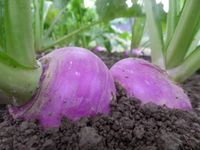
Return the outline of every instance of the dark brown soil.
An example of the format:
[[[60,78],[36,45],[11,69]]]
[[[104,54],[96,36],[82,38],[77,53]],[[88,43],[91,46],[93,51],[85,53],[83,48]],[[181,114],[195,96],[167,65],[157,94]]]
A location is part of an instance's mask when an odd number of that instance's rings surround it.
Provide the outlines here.
[[[96,150],[133,150],[131,149],[140,150],[200,150],[200,75],[196,74],[186,82],[183,86],[190,96],[194,109],[189,112],[178,110],[171,110],[164,107],[160,107],[153,104],[147,104],[141,107],[138,100],[131,98],[127,98],[122,89],[118,86],[118,93],[117,100],[112,101],[111,108],[111,112],[110,116],[100,115],[93,117],[84,118],[77,122],[73,123],[66,119],[63,120],[62,125],[59,129],[51,129],[45,131],[38,126],[36,122],[29,122],[18,120],[12,120],[4,106],[0,106],[0,150],[69,150],[71,149],[76,150],[80,149],[83,150],[87,149]],[[107,64],[110,67],[113,63],[122,58],[122,56],[102,53],[101,57]]]

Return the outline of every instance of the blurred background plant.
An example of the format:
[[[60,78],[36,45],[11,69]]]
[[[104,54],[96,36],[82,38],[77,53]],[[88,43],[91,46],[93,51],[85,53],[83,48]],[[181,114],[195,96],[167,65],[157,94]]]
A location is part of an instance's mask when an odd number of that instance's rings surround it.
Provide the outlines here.
[[[31,0],[32,2],[33,25],[34,35],[34,49],[39,52],[47,52],[57,47],[70,46],[74,46],[83,47],[91,50],[113,52],[123,52],[125,56],[136,56],[145,54],[151,56],[153,64],[156,64],[162,68],[170,69],[171,74],[177,74],[177,69],[171,69],[178,66],[184,59],[185,62],[189,61],[195,63],[187,63],[190,64],[187,68],[196,68],[191,71],[185,71],[188,72],[195,72],[199,67],[196,62],[199,59],[196,54],[200,55],[199,48],[200,42],[200,35],[198,15],[192,12],[186,12],[183,18],[181,20],[181,15],[185,6],[186,0],[181,0],[177,1],[171,0],[151,0],[147,1],[143,0]],[[4,23],[5,15],[3,14],[4,2],[7,0],[0,0],[0,53],[5,48],[5,32]],[[188,2],[188,11],[190,5],[196,9],[192,11],[199,11],[195,6],[196,0],[194,0],[195,2]],[[191,17],[194,17],[195,21],[190,21]],[[162,60],[162,63],[157,61]],[[192,16],[187,16],[188,14]]]
[[[148,50],[149,44],[148,34],[146,32],[146,19],[144,11],[143,0],[32,0],[33,23],[35,47],[35,50],[39,52],[48,51],[52,49],[57,47],[70,46],[77,46],[84,47],[89,49],[98,50],[105,50],[109,52],[122,52],[124,51],[129,53],[127,54],[132,54],[132,50]],[[162,25],[165,32],[166,24],[166,7],[164,11],[164,7],[169,5],[163,5],[163,1],[157,0],[159,4],[158,13],[162,20]],[[4,35],[4,31],[0,31],[0,50],[2,49],[4,41],[2,40]],[[0,26],[3,26],[3,19],[4,15],[1,13],[4,12],[0,10]],[[3,5],[4,0],[0,1],[0,5],[4,6]]]
[[[33,0],[34,29],[35,37],[35,50],[40,51],[49,50],[49,48],[65,46],[79,46],[91,49],[94,49],[99,47],[103,50],[107,50],[108,52],[115,51],[123,51],[132,49],[140,46],[141,44],[143,48],[145,44],[147,44],[146,40],[142,39],[145,26],[145,16],[143,11],[142,4],[139,0],[126,1],[122,0],[55,0]]]

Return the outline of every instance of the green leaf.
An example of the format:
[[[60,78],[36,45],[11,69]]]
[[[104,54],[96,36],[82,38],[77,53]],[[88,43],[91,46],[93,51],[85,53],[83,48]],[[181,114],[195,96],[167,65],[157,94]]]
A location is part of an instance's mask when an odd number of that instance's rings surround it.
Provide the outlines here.
[[[67,7],[64,7],[54,19],[50,25],[47,31],[46,32],[44,39],[47,39],[50,35],[53,30],[53,29],[58,22],[61,18],[64,12],[66,11]]]
[[[65,7],[66,7],[66,5],[71,1],[69,0],[53,0],[54,4],[56,8],[61,9]]]
[[[68,34],[61,37],[55,41],[54,40],[51,44],[50,42],[48,46],[47,44],[45,47],[44,46],[42,50],[45,50],[53,47],[57,45],[58,44],[60,44],[64,42],[65,41],[70,39],[78,34],[79,34],[84,31],[87,30],[93,26],[100,23],[101,22],[94,22],[90,24],[89,24],[79,28],[80,29],[77,29],[73,31]]]
[[[134,4],[133,6],[127,9],[128,10],[123,12],[125,13],[121,13],[123,14],[119,17],[128,17],[126,18],[135,17],[145,17],[145,15],[142,11],[142,6],[141,6],[138,4]]]
[[[100,19],[101,20],[105,21],[109,21],[116,18],[125,17],[143,16],[142,10],[140,5],[137,4],[133,5],[130,9],[127,5],[125,0],[97,0],[96,3],[96,9]]]
[[[47,17],[47,15],[53,3],[50,1],[46,1],[44,2],[44,6],[43,10],[44,8],[43,15],[43,20],[45,23],[45,21]]]

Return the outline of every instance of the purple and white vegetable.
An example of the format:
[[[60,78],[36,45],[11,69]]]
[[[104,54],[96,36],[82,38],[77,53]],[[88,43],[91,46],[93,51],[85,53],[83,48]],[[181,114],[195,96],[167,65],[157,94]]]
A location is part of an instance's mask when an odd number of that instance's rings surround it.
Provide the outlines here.
[[[29,102],[25,105],[20,107],[11,107],[10,112],[14,118],[22,118],[26,119],[31,120],[37,119],[43,127],[58,127],[60,124],[63,116],[67,117],[72,120],[76,120],[82,118],[80,117],[95,115],[99,113],[103,113],[107,114],[109,111],[109,106],[110,102],[115,94],[115,88],[113,79],[108,69],[104,63],[95,55],[91,52],[87,50],[82,48],[73,47],[64,48],[58,49],[48,54],[40,59],[40,61],[44,68],[43,74],[40,83],[40,87],[37,93],[33,98],[33,100]]]
[[[167,74],[164,70],[162,70],[156,66],[144,60],[135,58],[128,58],[121,60],[112,66],[111,70],[110,70],[115,82],[119,83],[125,90],[126,94],[130,97],[134,97],[140,99],[143,105],[144,104],[150,102],[152,102],[158,105],[165,105],[170,108],[175,108],[179,109],[188,110],[192,108],[190,101],[188,97],[184,92],[183,89],[170,80]]]
[[[144,55],[142,50],[141,50],[137,48],[133,48],[132,50],[128,50],[124,51],[124,56],[127,57],[136,57],[143,56]]]
[[[106,48],[101,46],[96,46],[93,50],[93,51],[100,52],[105,52],[106,50]]]

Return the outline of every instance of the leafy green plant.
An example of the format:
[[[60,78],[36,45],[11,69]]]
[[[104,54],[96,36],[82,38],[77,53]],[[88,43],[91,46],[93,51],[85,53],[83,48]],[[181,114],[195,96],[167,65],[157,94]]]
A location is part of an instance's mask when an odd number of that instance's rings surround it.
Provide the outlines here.
[[[105,13],[105,11],[98,10],[104,7],[106,1],[96,2],[97,10],[99,13],[99,17],[98,17],[94,8],[85,8],[84,5],[83,0],[70,0],[48,1],[44,0],[40,1],[36,0],[33,0],[34,8],[34,30],[35,46],[37,51],[42,51],[46,50],[55,46],[69,45],[73,45],[87,47],[94,47],[100,45],[104,47],[109,51],[113,49],[116,45],[120,45],[126,49],[128,47],[124,43],[124,36],[120,33],[111,28],[111,24],[107,22],[116,18],[123,17],[136,16],[145,16],[138,4],[134,5],[130,8],[128,8],[124,1],[120,1],[125,7],[122,9],[121,14],[115,15],[111,12],[109,12],[109,8],[106,8],[107,15],[104,18],[101,13]],[[111,6],[116,4],[111,1],[110,7]],[[110,42],[111,36],[117,37],[111,40]],[[97,33],[92,31],[102,31]],[[91,41],[96,41],[92,43]]]
[[[106,25],[110,24],[108,22],[114,19],[119,18],[127,18],[134,21],[132,22],[134,23],[128,25],[131,26],[131,33],[126,32],[123,33],[115,32],[115,38],[118,34],[118,39],[115,41],[114,42],[119,45],[123,45],[121,46],[125,48],[123,49],[126,50],[130,51],[131,49],[138,48],[141,43],[142,38],[143,36],[145,24],[145,15],[143,11],[143,7],[139,4],[138,0],[134,0],[132,6],[128,7],[125,0],[97,0],[96,2],[96,6],[97,12],[99,16],[100,20],[106,24]],[[130,47],[125,46],[122,41],[124,40],[127,41],[131,41]],[[114,35],[113,37],[110,39],[113,39]],[[128,44],[126,43],[126,45],[130,45]]]
[[[62,45],[65,41],[65,45],[67,42],[69,46],[74,41],[73,45],[82,45],[86,47],[86,37],[81,32],[88,29],[93,26],[99,23],[94,17],[95,16],[94,11],[92,11],[83,7],[83,0],[70,0],[62,1],[64,0],[54,1],[53,2],[44,0],[41,1],[37,0],[33,0],[33,4],[34,26],[34,30],[35,46],[37,51],[43,51],[47,49],[51,48],[57,45]],[[79,35],[79,38],[77,38],[77,35]]]
[[[129,8],[127,5],[125,0],[98,0],[96,1],[97,13],[99,14],[100,20],[107,21],[114,20],[112,19],[123,17],[127,17],[127,18],[135,16],[144,16],[140,5],[136,3]]]
[[[200,52],[199,47],[197,43],[200,40],[194,39],[199,36],[200,10],[198,7],[200,5],[200,1],[196,0],[191,1],[189,0],[181,1],[177,1],[169,0],[170,6],[167,16],[166,38],[163,32],[162,17],[159,12],[160,12],[160,5],[157,4],[155,0],[144,0],[144,6],[146,13],[146,19],[150,40],[151,52],[151,56],[153,64],[147,61],[141,59],[133,58],[128,58],[121,60],[112,66],[110,70],[114,78],[115,82],[122,86],[129,97],[134,97],[140,100],[142,104],[150,102],[163,106],[164,105],[170,108],[182,109],[183,110],[188,110],[192,109],[192,106],[188,96],[184,93],[183,89],[170,79],[169,77],[176,81],[181,82],[187,79],[191,75],[198,69],[200,68],[199,63],[199,56]],[[183,8],[178,7],[184,3]]]
[[[177,1],[169,0],[169,11],[167,15],[167,23],[166,40],[164,40],[163,32],[161,25],[161,21],[159,21],[159,15],[157,15],[156,11],[158,8],[156,2],[153,0],[144,0],[147,19],[149,33],[151,45],[152,53],[152,57],[153,63],[161,67],[162,68],[167,69],[169,75],[175,80],[180,82],[185,80],[196,71],[199,67],[199,56],[200,52],[198,47],[197,42],[193,42],[197,34],[199,29],[200,11],[198,5],[200,4],[198,0],[188,1],[190,0],[181,1]],[[180,6],[184,6],[181,9]],[[190,48],[192,45],[192,49]]]

